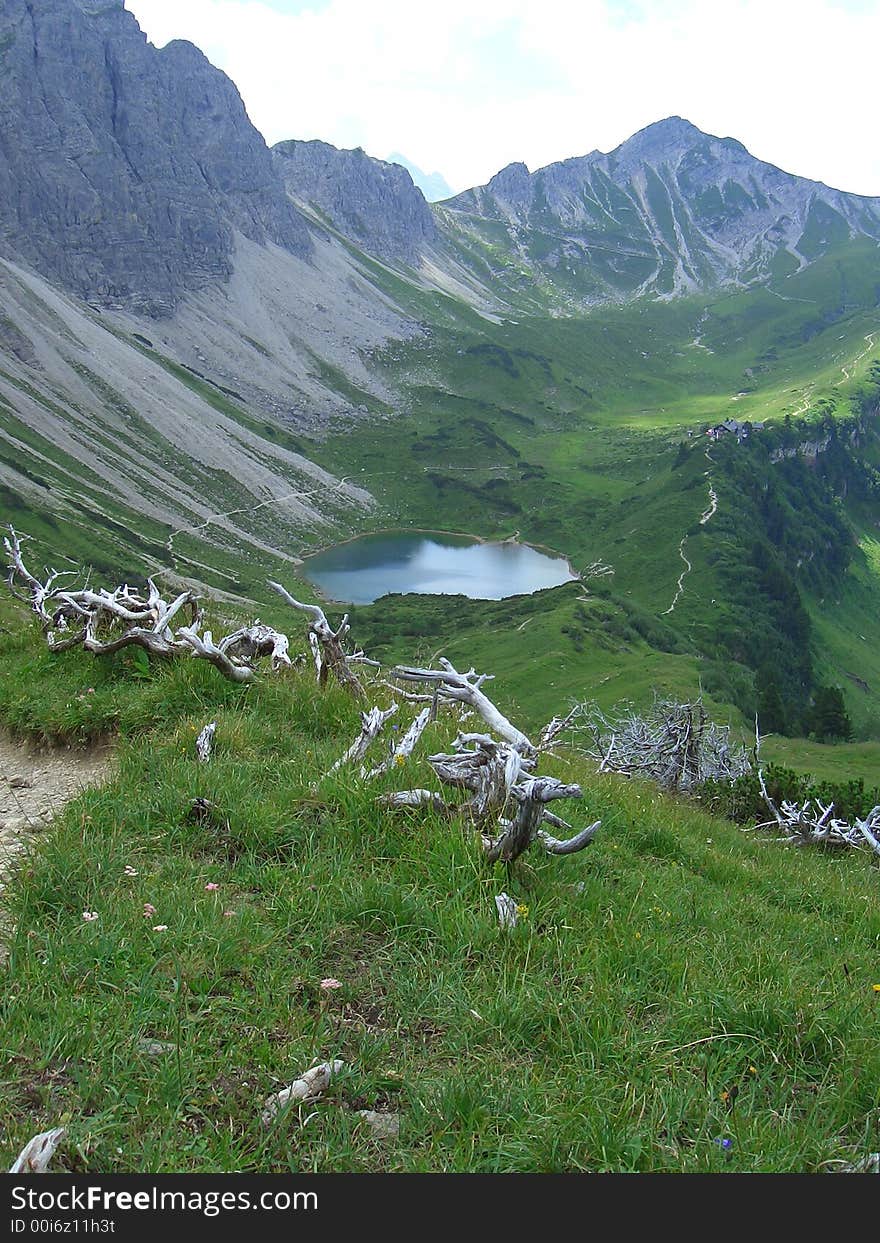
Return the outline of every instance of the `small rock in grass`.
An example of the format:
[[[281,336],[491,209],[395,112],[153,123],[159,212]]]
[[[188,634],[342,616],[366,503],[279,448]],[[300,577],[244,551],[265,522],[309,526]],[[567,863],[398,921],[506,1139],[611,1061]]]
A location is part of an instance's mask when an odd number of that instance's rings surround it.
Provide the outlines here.
[[[363,1118],[371,1130],[374,1138],[380,1141],[389,1141],[399,1138],[400,1128],[400,1115],[396,1113],[367,1110],[358,1110],[359,1116]]]
[[[163,1056],[175,1051],[177,1046],[173,1043],[144,1038],[138,1041],[137,1049],[141,1052],[149,1056]]]

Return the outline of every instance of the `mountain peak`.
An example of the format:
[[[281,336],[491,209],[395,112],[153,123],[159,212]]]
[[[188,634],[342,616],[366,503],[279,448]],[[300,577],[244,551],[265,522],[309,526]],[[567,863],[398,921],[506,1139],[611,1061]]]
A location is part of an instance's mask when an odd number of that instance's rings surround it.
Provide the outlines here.
[[[683,117],[671,116],[653,123],[638,131],[618,146],[612,155],[634,154],[640,157],[654,152],[689,146],[711,137]]]
[[[490,193],[503,199],[515,200],[529,194],[530,173],[526,164],[519,161],[508,164],[492,177],[487,185],[487,189]]]

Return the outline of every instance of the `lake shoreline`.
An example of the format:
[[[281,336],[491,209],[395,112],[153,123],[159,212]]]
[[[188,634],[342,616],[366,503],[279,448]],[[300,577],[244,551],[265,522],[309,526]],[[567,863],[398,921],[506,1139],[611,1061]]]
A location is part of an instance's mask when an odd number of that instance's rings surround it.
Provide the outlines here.
[[[476,543],[484,545],[516,545],[530,548],[548,555],[553,559],[565,561],[574,579],[579,577],[567,555],[546,545],[520,540],[518,530],[513,536],[500,539],[480,536],[473,533],[416,527],[393,527],[364,531],[352,536],[323,545],[311,551],[297,554],[297,559],[300,564],[304,564],[310,559],[339,547],[343,547],[359,540],[382,535],[404,535],[408,534],[447,535],[472,540]]]
[[[328,602],[364,607],[387,595],[461,595],[466,598],[492,600],[531,594],[570,582],[580,582],[569,558],[544,544],[525,543],[518,531],[505,538],[491,538],[464,531],[442,531],[435,527],[386,527],[376,531],[362,532],[302,555],[301,568],[311,587]],[[461,574],[441,561],[441,571],[435,576],[430,567],[430,556],[436,557],[441,547],[466,558]],[[342,564],[333,564],[333,555],[359,544],[364,546],[364,560],[358,564],[358,551],[342,558]],[[400,574],[413,555],[412,548],[419,548],[420,574]],[[487,557],[485,574],[476,572],[470,556]],[[380,552],[370,561],[370,542],[379,544]],[[308,572],[309,563],[317,563],[317,577]],[[475,594],[474,584],[479,582],[483,593],[488,587],[488,594]],[[393,556],[400,547],[407,549],[404,557]],[[450,590],[432,590],[434,584]],[[322,565],[322,558],[329,558],[328,566]],[[342,586],[337,577],[348,579]],[[393,551],[383,547],[383,539]],[[546,571],[552,562],[551,575]]]

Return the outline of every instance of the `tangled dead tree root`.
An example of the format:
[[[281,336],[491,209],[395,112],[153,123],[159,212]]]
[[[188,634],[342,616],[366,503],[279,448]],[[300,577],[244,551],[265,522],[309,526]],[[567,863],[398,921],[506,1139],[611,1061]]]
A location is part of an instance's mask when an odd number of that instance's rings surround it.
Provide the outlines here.
[[[732,782],[750,771],[751,766],[746,749],[732,740],[730,728],[710,722],[701,700],[683,703],[657,697],[651,709],[643,713],[625,705],[611,713],[605,713],[594,704],[581,704],[574,710],[570,727],[573,746],[595,762],[599,771],[651,779],[668,792],[685,793],[708,781]]]
[[[815,845],[831,848],[868,849],[880,858],[880,804],[871,809],[864,818],[854,817],[852,823],[835,817],[833,802],[826,805],[818,800],[807,800],[799,804],[789,800],[782,800],[777,804],[768,791],[763,770],[759,764],[757,774],[761,795],[773,819],[754,826],[756,830],[778,827],[783,834],[782,841],[798,846]],[[760,755],[760,735],[756,722],[756,741],[755,748],[756,762]]]
[[[585,848],[594,838],[600,826],[599,820],[579,830],[549,810],[549,804],[558,800],[582,798],[582,788],[550,776],[538,776],[536,767],[570,720],[556,718],[544,729],[536,745],[503,714],[481,689],[490,676],[477,674],[473,669],[461,674],[448,660],[441,660],[439,670],[398,665],[389,675],[394,681],[427,683],[435,688],[428,707],[424,707],[386,760],[371,770],[361,767],[361,776],[370,780],[405,762],[442,702],[476,711],[497,737],[484,733],[458,732],[450,753],[429,755],[427,762],[442,785],[469,796],[455,801],[425,787],[398,791],[380,797],[379,803],[394,810],[426,809],[449,816],[460,816],[479,833],[487,860],[511,863],[536,842],[549,854],[572,854]],[[361,735],[329,772],[361,760],[398,706],[395,701],[385,712],[377,708],[363,714]],[[572,834],[564,839],[551,835],[546,826]]]
[[[59,653],[78,647],[98,656],[108,655],[134,645],[159,658],[187,656],[207,660],[227,679],[240,683],[252,682],[256,676],[255,661],[269,656],[274,672],[291,667],[290,638],[258,620],[215,641],[211,631],[202,629],[203,615],[198,596],[187,590],[169,601],[162,596],[153,578],[148,578],[146,592],[124,584],[112,591],[69,585],[76,572],[45,568],[42,581],[25,564],[22,546],[28,539],[10,526],[2,542],[8,555],[7,583],[13,597],[29,605],[39,621],[51,652]],[[319,607],[300,604],[278,584],[270,584],[289,603],[312,617],[309,636],[321,685],[325,683],[330,671],[354,697],[364,699],[364,691],[349,665],[367,660],[361,652],[346,656],[341,643],[348,631],[347,616],[335,632]]]

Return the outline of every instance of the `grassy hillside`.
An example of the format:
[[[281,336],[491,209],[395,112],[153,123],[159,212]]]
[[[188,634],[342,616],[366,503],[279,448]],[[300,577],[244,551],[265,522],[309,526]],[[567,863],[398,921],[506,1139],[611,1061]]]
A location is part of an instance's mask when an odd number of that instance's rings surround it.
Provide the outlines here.
[[[346,771],[316,782],[358,731],[357,710],[338,690],[319,694],[309,671],[265,676],[248,689],[235,688],[198,661],[151,667],[124,654],[101,662],[74,652],[52,658],[17,609],[3,608],[1,718],[26,736],[76,739],[118,736],[117,775],[72,803],[57,828],[41,838],[2,896],[14,919],[0,993],[2,1157],[7,1161],[34,1132],[63,1121],[70,1128],[57,1167],[97,1171],[521,1170],[820,1171],[878,1149],[878,1038],[876,869],[866,856],[792,852],[643,787],[593,777],[572,759],[555,770],[584,782],[583,822],[601,815],[604,828],[589,850],[568,860],[531,856],[508,872],[486,868],[471,831],[429,815],[394,816],[377,807],[375,789]],[[324,1098],[265,1129],[258,1119],[264,1099],[318,1059],[347,1062]],[[356,1111],[367,1107],[400,1113],[400,1140],[379,1144]],[[515,930],[499,929],[492,898],[503,889],[528,909]],[[194,735],[209,718],[218,720],[216,755],[207,766],[194,758]],[[425,760],[415,757],[387,785],[432,783]],[[420,755],[449,742],[455,724],[441,716]],[[189,811],[194,797],[210,799],[211,813],[199,821]],[[509,685],[501,678],[493,693],[509,709]],[[165,1055],[146,1052],[148,1041],[167,1042]],[[321,992],[326,977],[341,980],[340,991]]]

